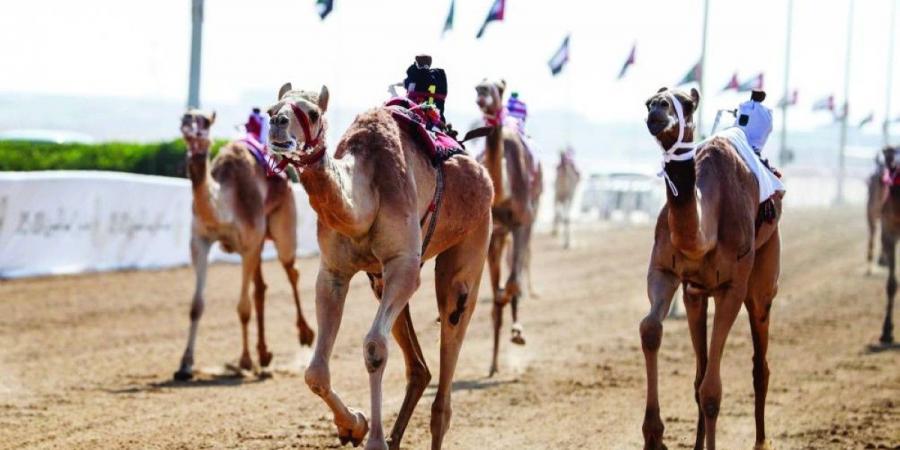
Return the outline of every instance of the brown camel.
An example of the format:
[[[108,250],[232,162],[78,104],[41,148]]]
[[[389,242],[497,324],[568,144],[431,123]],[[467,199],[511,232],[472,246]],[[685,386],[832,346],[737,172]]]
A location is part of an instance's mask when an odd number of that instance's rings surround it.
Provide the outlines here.
[[[526,344],[522,327],[518,320],[518,304],[521,293],[520,281],[522,269],[529,252],[531,233],[536,214],[536,200],[540,198],[534,194],[535,186],[531,169],[534,165],[533,158],[515,127],[504,125],[502,97],[506,86],[505,80],[493,81],[483,80],[476,88],[478,105],[485,117],[485,123],[493,129],[487,137],[482,163],[487,169],[494,187],[494,197],[492,205],[492,213],[494,224],[488,258],[489,269],[494,299],[492,313],[494,328],[494,343],[490,372],[491,377],[497,372],[500,334],[505,306],[511,302],[513,323],[511,342],[520,345]],[[508,234],[512,234],[512,266],[504,288],[500,289],[500,273],[504,247]]]
[[[886,194],[885,185],[883,180],[885,168],[884,164],[880,158],[876,157],[875,162],[875,170],[867,180],[868,195],[867,199],[866,212],[868,228],[867,257],[867,274],[871,274],[874,251],[874,243],[878,225],[881,219],[881,211],[884,204]],[[886,262],[882,252],[878,259],[878,264],[884,266]],[[883,152],[887,152],[890,148],[885,148]]]
[[[888,195],[884,202],[880,214],[882,249],[882,255],[886,261],[888,272],[888,278],[886,287],[887,301],[886,313],[880,338],[880,343],[884,345],[890,345],[894,344],[893,333],[893,322],[892,318],[895,294],[897,290],[897,282],[895,270],[896,266],[896,244],[900,234],[900,180],[900,176],[894,148],[888,147],[883,150],[885,166],[891,175],[891,183],[888,189]]]
[[[683,284],[685,308],[696,358],[695,397],[699,411],[695,448],[703,448],[704,435],[708,449],[715,449],[716,422],[720,409],[722,394],[720,367],[727,336],[743,303],[748,312],[754,349],[753,374],[755,397],[756,449],[768,448],[764,424],[764,412],[769,373],[766,357],[770,309],[777,290],[780,262],[780,242],[777,220],[756,222],[759,206],[759,188],[756,179],[730,142],[723,138],[713,138],[694,149],[692,115],[700,101],[700,94],[695,88],[688,94],[663,88],[646,102],[648,129],[664,150],[667,185],[667,202],[659,214],[647,277],[650,312],[639,325],[647,373],[647,399],[643,430],[646,450],[665,448],[662,441],[664,428],[659,408],[657,356],[663,333],[663,323],[678,285]],[[710,295],[715,302],[712,334],[707,351],[707,306]],[[774,209],[780,217],[780,195]]]
[[[331,408],[341,443],[360,444],[370,428],[365,415],[346,406],[331,385],[329,363],[351,278],[360,271],[368,273],[380,304],[371,328],[363,342],[363,356],[369,375],[371,398],[371,428],[366,449],[381,449],[389,447],[382,428],[382,378],[388,354],[387,333],[392,331],[406,362],[407,384],[405,398],[390,435],[390,448],[397,448],[414,409],[431,377],[413,328],[407,301],[419,286],[421,262],[435,257],[435,280],[441,330],[439,380],[431,415],[432,448],[440,448],[450,422],[451,384],[463,338],[475,306],[491,228],[490,203],[493,194],[488,176],[473,158],[457,155],[434,167],[417,140],[400,127],[386,108],[376,108],[358,116],[338,143],[334,158],[328,154],[322,137],[329,94],[325,87],[318,93],[293,90],[288,83],[278,93],[279,102],[269,110],[273,119],[270,134],[273,149],[300,167],[300,180],[308,193],[311,206],[318,214],[318,239],[322,258],[316,285],[317,322],[320,335],[306,373],[306,384]],[[430,228],[425,216],[439,217],[423,253],[423,223]]]
[[[195,110],[190,110],[182,116],[181,130],[188,149],[187,166],[193,194],[193,215],[190,246],[192,263],[196,274],[196,284],[190,314],[191,321],[187,345],[179,369],[174,375],[174,379],[185,380],[193,377],[194,349],[198,325],[204,309],[204,295],[209,249],[217,240],[225,251],[239,253],[242,261],[242,281],[237,311],[241,322],[243,346],[239,366],[246,371],[252,369],[252,361],[248,349],[248,324],[251,315],[249,289],[251,279],[254,284],[253,296],[257,319],[259,365],[267,368],[273,355],[267,349],[264,330],[264,297],[266,286],[263,280],[260,262],[263,242],[268,237],[274,241],[278,255],[290,282],[297,313],[297,324],[300,344],[311,345],[315,335],[306,322],[302,313],[297,285],[300,274],[295,267],[296,231],[296,208],[292,191],[286,179],[279,177],[267,177],[266,172],[256,162],[246,144],[239,141],[229,143],[221,148],[209,168],[210,129],[215,119],[215,113],[208,114]]]
[[[555,237],[558,233],[558,227],[563,227],[563,235],[564,248],[568,249],[571,245],[570,217],[572,204],[581,175],[576,166],[574,161],[567,151],[564,150],[560,152],[560,160],[556,168],[554,207],[554,216],[552,233]]]

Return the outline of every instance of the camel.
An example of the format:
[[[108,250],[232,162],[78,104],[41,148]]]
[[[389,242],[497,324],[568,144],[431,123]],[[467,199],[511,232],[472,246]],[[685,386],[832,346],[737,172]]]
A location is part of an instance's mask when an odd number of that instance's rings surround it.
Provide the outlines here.
[[[780,237],[776,218],[764,215],[757,219],[760,208],[758,182],[727,138],[715,137],[695,147],[692,115],[699,104],[700,94],[695,88],[688,94],[663,88],[646,101],[648,130],[664,150],[667,202],[658,216],[647,278],[650,311],[639,327],[647,374],[647,403],[642,430],[646,449],[661,449],[664,429],[659,407],[657,357],[663,335],[663,323],[675,292],[681,283],[684,292],[683,299],[696,358],[695,397],[699,411],[695,448],[703,448],[704,438],[708,449],[715,449],[716,425],[722,398],[720,367],[727,336],[743,303],[748,313],[754,349],[753,364],[753,383],[755,395],[756,449],[767,449],[764,414],[769,375],[767,359],[769,312],[776,294],[780,265]],[[715,301],[712,335],[707,351],[707,308],[710,295]],[[775,196],[774,209],[763,209],[780,218],[780,194]]]
[[[492,211],[494,225],[488,257],[489,270],[493,292],[492,318],[494,327],[494,345],[489,375],[493,376],[498,370],[499,340],[505,306],[511,303],[513,320],[511,342],[520,345],[525,345],[524,330],[518,320],[518,303],[521,292],[520,282],[522,269],[529,252],[532,228],[537,210],[534,181],[530,170],[534,165],[531,153],[527,149],[519,133],[515,128],[504,123],[502,98],[506,85],[505,81],[491,81],[485,80],[476,86],[477,103],[485,117],[486,125],[493,129],[487,137],[482,163],[487,170],[494,188]],[[504,288],[500,289],[500,272],[504,248],[508,234],[512,234],[512,266]]]
[[[564,248],[569,249],[571,244],[570,218],[572,205],[577,187],[580,181],[581,176],[571,156],[565,150],[560,152],[560,160],[556,168],[554,207],[554,215],[552,233],[554,236],[558,236],[559,226],[563,226],[563,234]]]
[[[886,187],[888,193],[880,212],[882,251],[888,270],[888,278],[886,286],[887,302],[886,313],[879,342],[884,345],[890,345],[894,344],[893,333],[893,312],[894,300],[897,289],[897,282],[895,270],[896,266],[896,247],[897,241],[900,236],[900,183],[898,179],[898,166],[895,160],[895,148],[887,147],[883,150],[885,167],[890,172],[890,185]]]
[[[490,204],[493,193],[486,171],[472,158],[460,154],[434,166],[419,142],[398,124],[386,107],[372,109],[357,116],[337,145],[334,157],[328,154],[323,136],[329,93],[324,85],[319,93],[294,90],[289,82],[280,89],[277,103],[268,110],[273,119],[269,134],[272,149],[300,169],[300,179],[318,216],[318,240],[321,251],[321,262],[316,284],[317,323],[320,335],[305,376],[306,384],[331,408],[341,444],[359,445],[368,433],[366,449],[398,448],[409,420],[431,377],[416,337],[408,306],[409,299],[419,286],[421,262],[435,257],[435,283],[441,330],[439,380],[431,413],[432,449],[440,449],[451,419],[451,384],[461,346],[474,309],[488,246],[491,227]],[[347,407],[331,384],[329,363],[351,278],[360,271],[367,273],[380,304],[371,327],[363,341],[363,355],[369,378],[371,397],[371,428],[365,415]],[[399,345],[406,365],[407,385],[405,397],[388,442],[382,427],[382,378],[388,357],[387,334],[390,330]],[[425,238],[419,222],[426,226]]]
[[[877,157],[875,159],[875,170],[867,180],[867,188],[868,195],[867,199],[866,212],[868,228],[867,257],[867,274],[871,274],[873,259],[875,237],[877,232],[878,223],[880,222],[881,210],[884,204],[886,193],[884,181],[884,176],[885,166],[881,159]],[[885,261],[883,253],[879,255],[878,262],[879,265],[885,265]]]
[[[181,130],[187,147],[187,171],[192,184],[193,208],[190,248],[192,264],[196,275],[195,288],[190,314],[190,326],[187,345],[178,370],[174,375],[175,380],[190,380],[193,376],[194,351],[198,325],[204,310],[205,301],[204,296],[209,252],[213,243],[218,241],[225,251],[240,254],[242,263],[242,280],[237,310],[241,324],[243,345],[239,365],[242,370],[251,370],[253,366],[248,349],[248,324],[251,314],[249,287],[251,279],[254,285],[253,297],[257,320],[259,366],[265,368],[271,363],[272,355],[267,348],[264,329],[264,303],[266,286],[261,272],[261,253],[264,240],[268,238],[274,241],[278,256],[291,285],[297,313],[297,327],[301,345],[312,345],[314,333],[303,316],[298,289],[299,273],[295,266],[296,232],[296,208],[292,191],[286,179],[279,177],[268,177],[265,170],[257,163],[245,142],[237,141],[225,144],[209,165],[210,129],[215,119],[215,113],[209,114],[192,109],[182,116]]]

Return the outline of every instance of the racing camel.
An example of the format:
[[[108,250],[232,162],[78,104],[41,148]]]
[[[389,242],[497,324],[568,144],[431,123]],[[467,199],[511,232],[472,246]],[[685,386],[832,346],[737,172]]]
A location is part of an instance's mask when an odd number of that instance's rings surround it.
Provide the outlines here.
[[[560,152],[560,160],[556,168],[556,173],[554,194],[554,215],[552,233],[555,237],[558,233],[559,227],[563,227],[563,234],[564,248],[570,248],[571,242],[571,232],[570,228],[571,216],[571,209],[577,187],[580,181],[581,176],[570,153],[570,150],[564,150]]]
[[[887,302],[886,313],[882,329],[882,333],[879,340],[882,345],[889,346],[894,343],[893,332],[893,313],[894,299],[897,291],[896,266],[896,247],[897,241],[900,236],[900,176],[895,158],[895,148],[887,147],[883,150],[885,166],[889,174],[888,194],[880,213],[882,249],[882,254],[886,262],[888,273],[888,278],[886,286]]]
[[[536,214],[536,202],[540,196],[535,194],[535,185],[531,168],[535,167],[532,156],[516,128],[505,124],[502,96],[506,86],[505,81],[492,81],[484,80],[476,87],[477,103],[484,115],[486,125],[493,128],[487,138],[482,163],[487,170],[494,188],[492,211],[494,225],[488,258],[489,270],[494,297],[492,315],[494,330],[494,342],[490,372],[491,377],[497,372],[500,334],[505,306],[511,303],[513,324],[511,342],[520,345],[525,344],[522,327],[518,320],[518,303],[522,290],[520,284],[522,269],[528,258],[532,227]],[[504,248],[508,234],[512,235],[512,266],[504,288],[500,289],[500,273]]]
[[[258,341],[257,346],[260,367],[267,367],[273,358],[266,345],[264,326],[264,303],[266,286],[262,277],[261,264],[262,244],[267,237],[274,241],[278,257],[290,281],[297,313],[297,324],[300,344],[311,345],[315,335],[302,314],[298,289],[299,273],[295,266],[296,237],[296,207],[292,191],[285,178],[269,176],[251,152],[254,144],[246,140],[230,142],[221,148],[209,168],[210,129],[215,119],[215,113],[209,114],[190,109],[181,119],[181,129],[187,148],[187,171],[192,184],[193,204],[190,249],[192,263],[196,276],[195,290],[191,307],[189,337],[179,370],[173,375],[176,380],[187,380],[193,378],[194,349],[199,321],[204,311],[204,296],[209,252],[213,243],[218,241],[225,251],[237,253],[241,256],[242,272],[240,295],[237,310],[241,324],[243,345],[239,365],[242,370],[252,370],[252,362],[248,349],[248,324],[251,314],[249,286],[252,279],[254,286],[253,297],[257,320]]]
[[[755,177],[729,140],[717,136],[695,148],[692,115],[700,101],[700,94],[695,88],[688,94],[663,88],[646,102],[648,128],[664,151],[667,202],[659,214],[647,278],[650,313],[640,322],[640,332],[647,373],[647,399],[643,430],[645,449],[663,449],[664,426],[660,416],[657,359],[663,332],[662,324],[679,283],[683,285],[685,306],[696,359],[695,396],[699,411],[695,448],[703,448],[704,435],[707,449],[715,449],[716,421],[721,407],[722,389],[720,367],[727,336],[743,303],[748,313],[754,349],[753,364],[753,382],[755,395],[756,449],[769,448],[766,440],[764,414],[769,375],[766,357],[770,309],[776,293],[780,266],[780,239],[776,217],[780,215],[780,195],[774,199],[774,215],[758,222],[759,190]],[[707,306],[710,295],[715,302],[712,334],[707,351]]]
[[[493,194],[490,180],[482,167],[472,158],[461,154],[434,165],[419,142],[394,119],[386,106],[359,114],[339,142],[333,157],[327,153],[324,135],[329,94],[324,86],[319,93],[294,90],[289,83],[280,89],[277,103],[269,109],[272,120],[270,131],[271,148],[300,168],[300,180],[308,193],[311,206],[318,214],[318,240],[322,255],[316,286],[317,323],[320,335],[305,376],[307,386],[331,408],[341,444],[359,445],[369,432],[366,449],[398,448],[410,417],[431,376],[418,343],[407,303],[418,287],[421,262],[435,257],[435,283],[441,330],[439,381],[431,412],[432,448],[440,448],[451,419],[451,384],[464,335],[475,306],[491,230],[490,202]],[[371,398],[371,429],[365,414],[348,408],[331,385],[329,363],[351,278],[360,271],[380,276],[371,276],[380,303],[371,328],[363,340],[363,356],[369,375]],[[388,442],[382,428],[382,379],[388,355],[387,333],[392,331],[406,362],[407,386],[405,397]],[[424,235],[420,225],[426,216],[432,216]]]

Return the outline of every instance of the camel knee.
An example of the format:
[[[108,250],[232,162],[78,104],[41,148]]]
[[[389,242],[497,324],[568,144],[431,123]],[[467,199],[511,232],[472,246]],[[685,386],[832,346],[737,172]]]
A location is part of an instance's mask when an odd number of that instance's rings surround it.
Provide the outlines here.
[[[409,383],[413,385],[425,387],[430,383],[432,376],[428,368],[423,364],[415,364],[408,370],[407,376]]]
[[[327,365],[313,362],[305,372],[305,381],[310,390],[317,395],[321,397],[326,395],[330,390],[330,374]]]
[[[246,324],[250,319],[251,313],[251,309],[250,302],[246,299],[242,299],[238,304],[237,308],[237,312],[242,323]]]
[[[896,276],[892,274],[891,275],[888,279],[887,286],[887,295],[893,298],[896,293],[897,289],[897,283]]]
[[[190,320],[193,322],[198,321],[202,317],[204,310],[204,303],[201,297],[195,297],[190,310]]]
[[[370,333],[364,341],[364,358],[367,370],[370,373],[374,373],[383,368],[387,358],[387,341],[385,337],[380,335]]]
[[[649,316],[642,320],[639,327],[643,350],[650,352],[655,352],[660,348],[663,329],[661,321],[654,317]]]
[[[704,382],[701,386],[699,392],[699,399],[701,408],[704,416],[710,419],[715,419],[718,415],[720,409],[721,397],[721,386],[717,384]]]

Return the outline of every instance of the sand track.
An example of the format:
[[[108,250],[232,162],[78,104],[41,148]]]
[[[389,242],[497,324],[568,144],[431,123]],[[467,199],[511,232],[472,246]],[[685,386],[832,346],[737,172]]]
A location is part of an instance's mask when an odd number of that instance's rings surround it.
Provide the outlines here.
[[[305,386],[302,372],[311,351],[298,348],[288,284],[276,263],[263,267],[268,285],[268,342],[275,356],[272,378],[232,377],[222,367],[236,361],[241,344],[236,309],[238,266],[216,265],[210,271],[206,313],[201,324],[196,357],[199,379],[189,383],[171,383],[186,337],[193,276],[189,268],[150,272],[129,272],[0,282],[0,448],[337,448],[329,410]],[[564,251],[549,236],[538,236],[534,251],[534,275],[541,297],[525,299],[522,310],[528,346],[519,349],[504,341],[499,376],[486,378],[490,354],[490,309],[485,287],[461,355],[453,397],[454,415],[445,448],[640,448],[645,378],[637,324],[646,312],[645,275],[652,234],[650,226],[580,230],[574,250]],[[884,273],[864,276],[864,224],[861,208],[841,210],[789,211],[783,222],[783,270],[780,292],[773,309],[769,363],[772,372],[767,411],[769,434],[776,448],[900,448],[900,350],[872,352],[865,347],[878,337],[884,306]],[[690,448],[696,417],[692,388],[694,361],[685,320],[666,320],[660,362],[662,414],[669,448]],[[751,448],[754,435],[750,329],[743,311],[730,336],[723,366],[724,399],[719,424],[721,448]],[[333,385],[351,406],[368,411],[368,384],[360,346],[377,306],[362,275],[354,279],[332,365]],[[432,265],[425,266],[422,287],[411,302],[419,338],[433,374],[438,368]],[[392,345],[385,381],[386,424],[391,426],[403,396],[403,367],[398,348]],[[435,386],[428,387],[404,439],[404,448],[426,448],[431,440],[427,424]],[[300,262],[303,305],[310,318],[314,316],[312,286],[318,262],[313,259]]]

